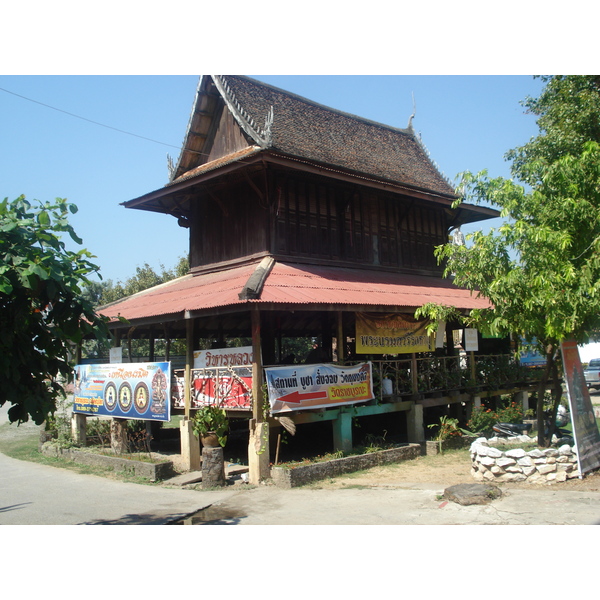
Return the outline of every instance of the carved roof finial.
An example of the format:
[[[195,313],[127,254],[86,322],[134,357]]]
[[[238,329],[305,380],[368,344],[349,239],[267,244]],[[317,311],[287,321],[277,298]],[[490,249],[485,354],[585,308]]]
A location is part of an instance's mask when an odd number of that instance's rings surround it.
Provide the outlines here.
[[[226,80],[223,76],[215,75],[212,78],[232,112],[242,128],[262,147],[269,147],[272,142],[272,136],[271,129],[273,122],[273,105],[265,117],[265,123],[263,128],[258,127],[254,120],[239,102]]]

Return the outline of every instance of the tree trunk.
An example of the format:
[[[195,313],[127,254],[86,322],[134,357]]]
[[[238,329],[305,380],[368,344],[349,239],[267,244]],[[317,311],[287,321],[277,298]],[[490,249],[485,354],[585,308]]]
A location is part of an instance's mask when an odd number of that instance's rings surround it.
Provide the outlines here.
[[[537,396],[537,408],[536,413],[537,419],[538,445],[542,447],[547,447],[549,444],[546,438],[545,431],[544,406],[544,396],[547,383],[552,367],[554,360],[554,347],[550,345],[546,347],[546,365],[541,379],[538,385]]]
[[[553,390],[554,399],[550,417],[548,436],[548,445],[551,441],[555,430],[557,412],[559,407],[563,392],[558,371],[558,365],[555,359],[552,366]]]

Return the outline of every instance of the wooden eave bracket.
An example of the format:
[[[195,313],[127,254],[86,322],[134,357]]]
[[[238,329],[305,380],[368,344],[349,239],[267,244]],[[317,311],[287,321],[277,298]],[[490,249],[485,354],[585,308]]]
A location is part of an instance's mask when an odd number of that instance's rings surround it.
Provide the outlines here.
[[[274,258],[269,256],[264,258],[257,266],[252,274],[249,278],[238,296],[240,300],[259,299],[264,285],[272,269],[276,262]]]

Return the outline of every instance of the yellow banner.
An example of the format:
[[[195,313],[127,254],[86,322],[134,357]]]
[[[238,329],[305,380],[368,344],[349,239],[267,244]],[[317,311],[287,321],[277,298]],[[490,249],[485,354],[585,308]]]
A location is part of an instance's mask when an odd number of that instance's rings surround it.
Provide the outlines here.
[[[427,334],[426,327],[429,321],[417,321],[408,315],[388,314],[378,314],[356,313],[356,353],[361,354],[397,354],[427,352],[434,351],[435,337]]]

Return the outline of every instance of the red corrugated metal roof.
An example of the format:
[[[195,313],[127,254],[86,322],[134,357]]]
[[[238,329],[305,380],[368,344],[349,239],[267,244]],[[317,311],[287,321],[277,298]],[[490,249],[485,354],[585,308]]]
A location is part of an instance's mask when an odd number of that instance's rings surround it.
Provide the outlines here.
[[[259,302],[282,303],[298,303],[387,306],[418,307],[428,302],[434,302],[466,309],[484,308],[490,305],[486,299],[474,296],[467,290],[457,288],[450,282],[441,278],[344,268],[296,265],[277,263],[266,281]]]
[[[120,316],[130,321],[161,316],[178,315],[187,311],[193,311],[237,304],[241,304],[245,302],[239,300],[238,295],[246,282],[254,270],[255,264],[217,272],[198,275],[187,275],[128,297],[101,308],[98,312],[113,319]]]
[[[460,309],[484,308],[489,306],[489,302],[440,278],[344,268],[276,263],[267,278],[258,300],[239,300],[239,294],[257,265],[246,265],[219,272],[186,276],[158,286],[103,307],[99,312],[110,317],[121,316],[131,321],[156,317],[180,315],[186,311],[209,311],[214,308],[255,303],[276,305],[281,304],[354,306],[358,305],[415,308],[431,302],[454,306]]]

